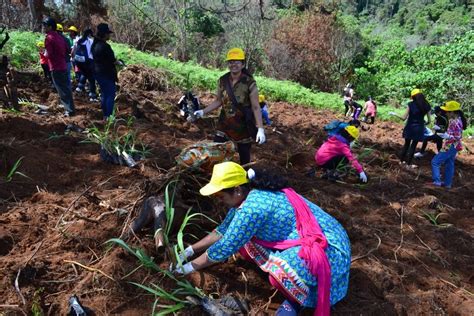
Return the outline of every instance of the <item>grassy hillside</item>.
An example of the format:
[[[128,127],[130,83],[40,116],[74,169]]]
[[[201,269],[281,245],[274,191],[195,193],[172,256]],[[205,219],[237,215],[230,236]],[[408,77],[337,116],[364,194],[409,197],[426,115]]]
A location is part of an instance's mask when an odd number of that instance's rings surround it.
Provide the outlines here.
[[[202,89],[214,91],[216,89],[217,79],[226,71],[218,69],[209,69],[192,62],[183,63],[160,56],[136,50],[124,44],[112,43],[116,56],[127,64],[141,64],[166,70],[169,74],[170,81],[175,85],[183,89],[189,86],[194,89]],[[256,75],[256,81],[261,92],[266,95],[269,100],[278,101],[283,101],[298,105],[329,109],[340,112],[343,107],[340,95],[320,92],[315,92],[294,82],[277,80]],[[38,33],[13,31],[11,35],[11,39],[4,48],[4,54],[10,56],[12,64],[19,69],[39,69],[38,55],[35,43],[44,37]],[[393,111],[401,114],[404,109],[381,105],[379,109],[379,119],[387,120],[392,118],[387,113]],[[466,134],[474,135],[474,128],[470,128]],[[405,104],[408,100],[404,100],[401,104]]]

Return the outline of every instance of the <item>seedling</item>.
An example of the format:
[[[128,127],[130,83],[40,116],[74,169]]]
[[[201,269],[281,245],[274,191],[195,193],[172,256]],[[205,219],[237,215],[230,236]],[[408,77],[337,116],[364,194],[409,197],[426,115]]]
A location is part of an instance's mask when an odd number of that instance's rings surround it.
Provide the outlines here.
[[[439,227],[448,227],[452,225],[453,224],[445,223],[440,223],[439,220],[440,217],[446,213],[441,212],[436,215],[430,213],[424,212],[423,212],[425,216],[434,226]]]
[[[18,171],[18,167],[19,168],[24,157],[20,157],[15,163],[11,169],[10,170],[6,177],[6,182],[11,182],[13,178],[14,175],[18,175],[22,176],[26,178],[30,178],[28,176]]]

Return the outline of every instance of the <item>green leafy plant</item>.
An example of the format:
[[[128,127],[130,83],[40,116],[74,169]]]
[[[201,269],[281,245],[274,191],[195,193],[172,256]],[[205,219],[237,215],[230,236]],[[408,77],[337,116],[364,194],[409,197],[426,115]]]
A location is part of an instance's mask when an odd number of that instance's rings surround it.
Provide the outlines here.
[[[106,243],[115,243],[134,256],[140,261],[140,267],[148,268],[163,275],[167,279],[174,281],[176,288],[170,291],[165,290],[165,289],[151,282],[149,286],[144,284],[133,282],[129,282],[132,284],[147,291],[155,296],[155,300],[152,313],[153,315],[164,315],[171,314],[184,308],[189,304],[184,297],[191,295],[191,296],[204,297],[205,295],[202,290],[194,286],[186,280],[181,280],[176,277],[169,271],[161,268],[154,262],[154,258],[147,255],[143,249],[137,248],[135,249],[131,247],[121,239],[114,238],[107,241]],[[155,311],[158,306],[161,311],[155,314]]]
[[[134,121],[133,117],[129,117],[127,120],[123,119],[116,119],[113,113],[107,120],[103,128],[98,127],[94,125],[87,129],[87,140],[82,142],[86,142],[99,144],[103,150],[112,155],[117,154],[118,156],[127,155],[136,155],[143,157],[149,155],[149,151],[145,145],[138,141],[136,131],[132,129]],[[120,125],[120,123],[125,123],[125,125]],[[123,126],[125,131],[121,131]]]
[[[6,177],[6,182],[10,182],[13,180],[13,176],[15,175],[19,175],[26,178],[30,178],[28,176],[18,171],[18,167],[19,168],[24,157],[20,157],[14,164],[8,173]]]
[[[445,213],[442,212],[435,215],[436,214],[426,213],[428,212],[423,212],[426,219],[427,218],[430,222],[430,223],[437,227],[448,227],[452,225],[448,223],[440,223],[439,220],[441,216],[445,214]]]

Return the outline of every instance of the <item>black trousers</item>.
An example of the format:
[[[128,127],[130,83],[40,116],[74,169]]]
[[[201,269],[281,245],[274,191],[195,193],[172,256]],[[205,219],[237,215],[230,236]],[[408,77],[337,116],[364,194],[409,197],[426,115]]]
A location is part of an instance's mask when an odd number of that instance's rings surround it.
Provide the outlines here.
[[[340,165],[345,165],[348,163],[348,159],[344,156],[336,156],[332,158],[323,165],[322,164],[322,168],[330,170],[338,169],[336,168]]]
[[[420,151],[422,153],[424,153],[426,149],[428,142],[429,141],[434,142],[436,145],[438,153],[441,149],[443,144],[443,139],[439,136],[436,134],[434,134],[428,137],[425,137]]]
[[[405,143],[403,147],[400,156],[401,163],[405,161],[409,166],[411,164],[416,148],[418,141],[413,140],[405,138]]]
[[[240,160],[240,164],[243,165],[249,163],[251,159],[251,143],[237,143],[237,148],[239,155]],[[216,135],[214,138],[214,142],[220,143],[224,143],[230,140],[225,137],[224,137]]]
[[[49,65],[47,64],[41,64],[41,66],[43,70],[44,77],[50,81],[52,84],[52,78],[51,73],[49,67]]]

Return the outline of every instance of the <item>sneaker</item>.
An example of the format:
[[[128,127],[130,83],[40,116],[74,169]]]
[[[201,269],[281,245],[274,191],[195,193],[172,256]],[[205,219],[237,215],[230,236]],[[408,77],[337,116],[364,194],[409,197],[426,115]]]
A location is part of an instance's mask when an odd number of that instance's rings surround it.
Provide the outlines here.
[[[82,93],[84,90],[78,87],[75,89],[75,92],[80,93]]]
[[[98,102],[100,101],[96,98],[92,97],[88,100],[91,102]]]
[[[63,115],[65,117],[71,117],[75,115],[75,114],[76,113],[72,112],[65,111]]]
[[[418,152],[414,154],[415,159],[416,158],[420,158],[424,157],[425,154],[420,152]]]
[[[413,164],[409,165],[406,165],[406,168],[409,169],[416,169],[419,167],[417,165]]]
[[[436,188],[442,187],[442,183],[433,182],[429,182],[425,184],[426,186]]]

